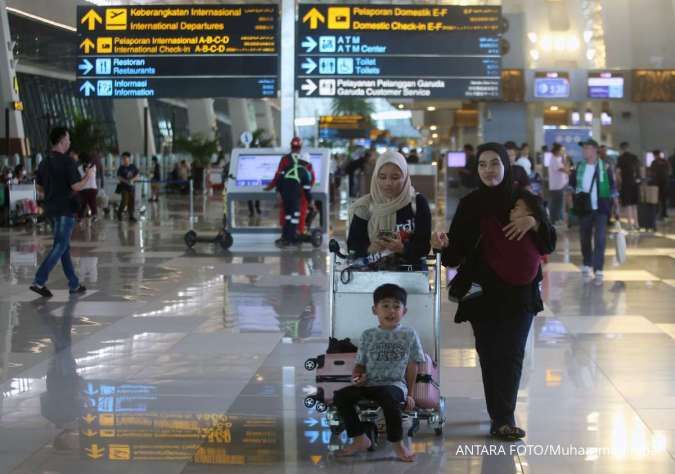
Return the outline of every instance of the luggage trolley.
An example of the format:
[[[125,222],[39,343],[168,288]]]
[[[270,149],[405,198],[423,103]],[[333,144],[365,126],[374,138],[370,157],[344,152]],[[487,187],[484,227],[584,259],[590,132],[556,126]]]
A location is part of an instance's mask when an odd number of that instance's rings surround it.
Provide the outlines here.
[[[38,210],[37,203],[37,192],[35,183],[28,184],[9,184],[9,224],[13,225],[24,222],[33,224],[37,223]]]
[[[438,370],[440,355],[441,262],[440,253],[430,258],[433,263],[433,270],[414,270],[408,265],[401,266],[401,271],[362,271],[350,268],[351,262],[339,252],[339,244],[332,239],[329,248],[333,254],[331,269],[329,273],[331,292],[330,337],[339,339],[348,338],[357,345],[363,331],[374,326],[375,319],[368,310],[372,305],[372,294],[377,287],[386,283],[396,283],[408,292],[408,311],[404,319],[404,324],[415,329],[419,335],[423,348],[433,359],[434,368]],[[437,436],[441,436],[445,422],[445,400],[440,396],[438,406],[433,408],[417,408],[403,413],[404,426],[409,426],[408,436],[412,437],[420,428],[421,422],[425,421]],[[333,435],[339,435],[344,428],[335,408],[325,401],[323,392],[319,389],[316,394],[305,397],[304,404],[308,409],[314,407],[318,412],[325,413]],[[375,445],[377,437],[376,421],[381,415],[381,410],[374,402],[366,401],[359,403],[360,418],[366,427],[366,433]],[[311,371],[321,367],[334,354],[328,354],[306,360],[304,368]],[[355,354],[344,354],[343,360],[352,361]],[[351,384],[350,375],[345,382],[345,386]],[[440,386],[440,379],[434,382]],[[432,282],[430,272],[434,273]]]

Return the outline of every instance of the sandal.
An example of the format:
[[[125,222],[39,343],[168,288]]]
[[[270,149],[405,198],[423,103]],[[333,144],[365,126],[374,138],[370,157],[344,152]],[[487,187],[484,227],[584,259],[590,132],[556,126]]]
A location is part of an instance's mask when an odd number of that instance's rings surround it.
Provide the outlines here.
[[[509,425],[503,425],[498,428],[491,429],[490,434],[495,437],[503,440],[512,441],[518,440],[523,438],[526,436],[526,432],[522,429],[518,427]]]

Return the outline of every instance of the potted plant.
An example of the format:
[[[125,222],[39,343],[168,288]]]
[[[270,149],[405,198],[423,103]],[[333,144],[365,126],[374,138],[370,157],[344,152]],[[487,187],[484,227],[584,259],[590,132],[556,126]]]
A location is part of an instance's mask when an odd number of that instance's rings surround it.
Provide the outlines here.
[[[174,144],[173,148],[175,152],[183,152],[191,155],[192,159],[192,177],[194,181],[195,190],[202,191],[203,187],[204,170],[209,166],[212,157],[218,150],[218,141],[215,139],[210,139],[200,134],[196,134],[190,137],[178,137],[174,140]]]

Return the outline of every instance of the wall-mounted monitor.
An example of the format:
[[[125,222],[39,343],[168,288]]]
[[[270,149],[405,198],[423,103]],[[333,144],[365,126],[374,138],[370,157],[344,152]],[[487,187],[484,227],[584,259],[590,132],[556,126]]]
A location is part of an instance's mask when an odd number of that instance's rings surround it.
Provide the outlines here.
[[[543,71],[535,72],[534,83],[534,97],[542,99],[564,99],[569,98],[571,90],[569,73],[565,72],[559,72],[551,71],[547,72]]]
[[[624,75],[620,72],[601,71],[599,72],[589,72],[587,80],[588,86],[588,97],[592,99],[622,99],[624,96]]]
[[[467,159],[466,161],[466,156],[465,152],[452,151],[447,153],[447,167],[452,168],[464,168],[466,165]]]

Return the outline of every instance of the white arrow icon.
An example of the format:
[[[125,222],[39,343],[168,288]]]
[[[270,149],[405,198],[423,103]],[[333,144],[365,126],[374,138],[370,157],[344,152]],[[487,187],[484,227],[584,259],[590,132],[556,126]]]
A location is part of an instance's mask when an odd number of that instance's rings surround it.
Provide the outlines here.
[[[301,90],[305,92],[307,96],[310,96],[316,91],[317,87],[315,83],[310,79],[305,79],[305,83],[301,86]]]
[[[317,65],[317,63],[310,58],[306,58],[301,67],[305,72],[306,74],[310,74],[316,69]]]
[[[95,86],[93,86],[91,82],[87,81],[82,84],[82,85],[79,90],[84,93],[85,96],[89,98],[90,94],[96,90]]]
[[[305,39],[301,44],[302,47],[305,48],[307,53],[311,52],[315,49],[318,44],[312,37],[305,37]]]
[[[78,69],[82,71],[83,75],[85,75],[89,74],[94,67],[93,65],[89,60],[85,58],[82,64],[78,65]]]

